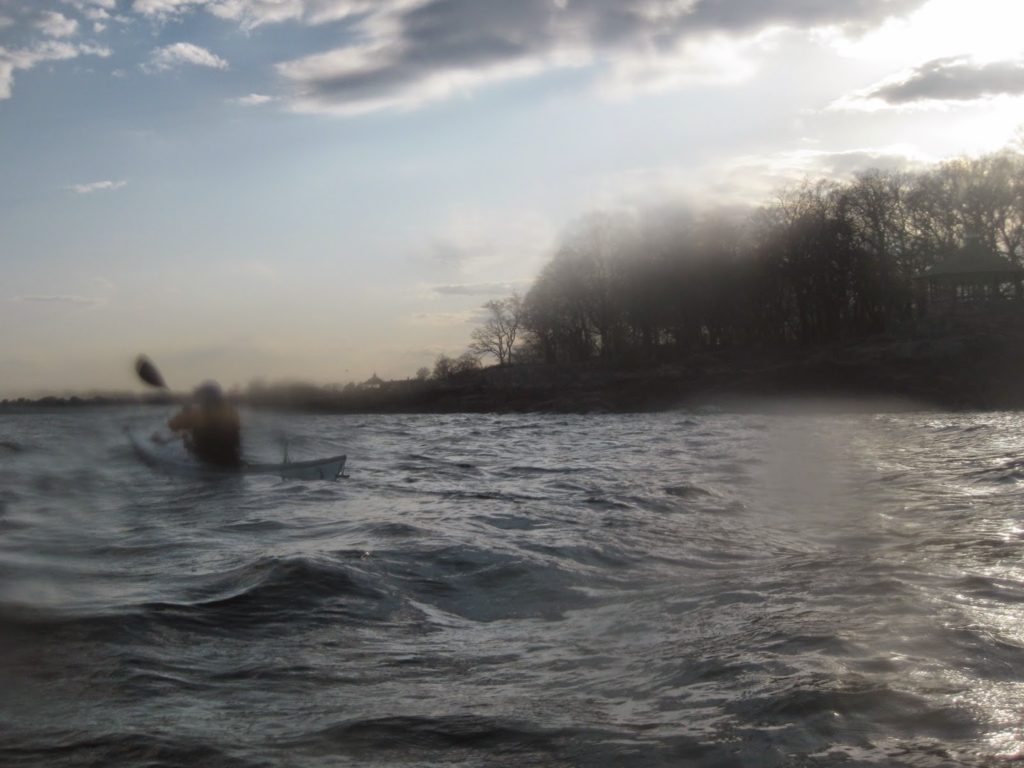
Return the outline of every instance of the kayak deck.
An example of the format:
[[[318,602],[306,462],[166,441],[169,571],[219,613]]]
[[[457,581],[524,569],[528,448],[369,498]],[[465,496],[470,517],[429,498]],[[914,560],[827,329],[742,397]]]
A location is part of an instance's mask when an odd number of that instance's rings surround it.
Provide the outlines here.
[[[210,476],[266,475],[290,479],[315,480],[335,480],[342,474],[348,455],[340,455],[319,459],[295,462],[267,463],[243,462],[238,467],[221,467],[200,462],[185,451],[177,441],[161,444],[149,439],[141,439],[129,432],[128,437],[137,456],[147,465],[178,474]]]

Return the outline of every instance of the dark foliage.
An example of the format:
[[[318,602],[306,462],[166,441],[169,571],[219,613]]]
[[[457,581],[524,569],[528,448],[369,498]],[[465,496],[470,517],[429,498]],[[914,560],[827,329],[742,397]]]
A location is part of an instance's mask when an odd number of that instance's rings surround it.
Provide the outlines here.
[[[723,213],[697,218],[682,215],[640,218],[596,215],[581,222],[566,238],[524,299],[527,358],[552,363],[576,363],[596,359],[618,364],[648,364],[678,360],[697,351],[764,346],[827,344],[902,331],[914,319],[913,276],[961,246],[968,235],[976,235],[986,247],[1020,263],[1024,252],[1024,156],[1007,151],[976,159],[960,159],[917,173],[870,171],[847,183],[818,181],[779,193],[773,202],[751,215]]]

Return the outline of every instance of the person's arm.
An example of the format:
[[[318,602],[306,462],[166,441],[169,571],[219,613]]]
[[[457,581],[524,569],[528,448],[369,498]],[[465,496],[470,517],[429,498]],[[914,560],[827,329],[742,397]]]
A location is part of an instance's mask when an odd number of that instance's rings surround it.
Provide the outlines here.
[[[168,427],[175,431],[185,430],[193,428],[195,421],[194,413],[192,408],[184,409],[173,417],[168,422]]]

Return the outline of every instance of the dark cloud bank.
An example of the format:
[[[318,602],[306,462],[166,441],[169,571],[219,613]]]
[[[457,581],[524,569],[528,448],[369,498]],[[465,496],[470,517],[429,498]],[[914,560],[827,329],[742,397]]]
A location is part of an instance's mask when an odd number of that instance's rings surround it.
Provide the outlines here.
[[[887,17],[904,14],[923,4],[924,0],[856,0],[848,3],[831,0],[698,0],[689,4],[668,0],[433,0],[411,7],[387,2],[359,20],[360,43],[280,65],[282,74],[296,83],[307,102],[328,107],[402,96],[415,100],[415,92],[448,75],[458,73],[472,77],[503,68],[551,65],[560,61],[629,56],[631,52],[668,53],[688,39],[715,34],[741,36],[774,26],[802,28],[836,25],[855,30],[872,28]]]
[[[868,96],[895,105],[924,101],[970,100],[999,95],[1019,95],[1024,93],[1024,61],[1003,61],[980,64],[963,57],[938,58],[917,68],[904,80],[882,86],[870,92]]]

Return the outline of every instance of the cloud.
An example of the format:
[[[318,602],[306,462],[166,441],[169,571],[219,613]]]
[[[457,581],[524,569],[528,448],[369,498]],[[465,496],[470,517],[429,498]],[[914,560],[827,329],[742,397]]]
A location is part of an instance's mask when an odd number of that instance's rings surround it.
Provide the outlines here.
[[[380,0],[306,0],[304,17],[308,23],[317,24],[338,21],[369,12],[381,5]]]
[[[11,95],[13,87],[14,64],[9,61],[5,61],[2,57],[2,52],[0,52],[0,100],[8,99]]]
[[[611,71],[611,89],[680,87],[696,81],[744,76],[753,66],[731,42],[754,39],[768,30],[783,27],[801,29],[832,27],[862,30],[923,5],[925,0],[860,0],[850,3],[797,0],[520,0],[382,0],[373,11],[359,15],[352,44],[279,64],[278,73],[295,88],[295,107],[298,111],[355,114],[377,110],[410,108],[470,91],[486,84],[537,74],[550,69],[596,64]]]
[[[871,87],[859,95],[859,99],[879,101],[896,106],[920,102],[969,101],[1004,95],[1018,96],[1024,93],[1024,60],[998,61],[983,63],[964,57],[947,57],[933,60],[919,66],[903,77]]]
[[[64,3],[73,7],[80,12],[86,13],[93,9],[100,9],[108,12],[116,10],[118,0],[63,0]]]
[[[98,33],[104,31],[110,21],[128,22],[128,18],[112,15],[117,7],[117,0],[62,0],[66,4],[72,6],[77,12],[93,23],[93,32]]]
[[[14,20],[9,17],[0,15],[0,30],[13,26],[15,24]]]
[[[235,104],[243,106],[259,106],[270,102],[274,100],[270,95],[253,93],[246,96],[230,99],[229,102]]]
[[[857,0],[845,3],[814,0],[221,0],[133,0],[134,11],[161,21],[200,11],[237,23],[243,29],[295,21],[311,25],[345,21],[345,45],[278,63],[277,73],[293,87],[292,107],[297,111],[351,115],[383,110],[409,109],[472,92],[484,86],[560,68],[597,66],[604,75],[601,90],[611,95],[685,87],[698,83],[734,82],[755,72],[763,37],[780,28],[803,30],[832,29],[854,34],[878,27],[884,21],[924,6],[927,0]]]
[[[452,209],[436,226],[432,235],[419,235],[417,244],[409,246],[413,260],[430,285],[444,284],[440,293],[429,286],[423,298],[435,298],[442,292],[450,296],[471,294],[473,287],[499,287],[504,294],[534,275],[548,255],[556,240],[557,226],[546,214],[534,210],[509,208],[489,209],[471,206]]]
[[[99,298],[76,295],[24,295],[14,297],[14,301],[22,303],[32,303],[63,304],[83,306],[97,306],[103,303],[103,300]]]
[[[470,92],[483,85],[536,75],[549,68],[586,65],[590,59],[580,51],[556,51],[547,57],[526,57],[477,65],[443,66],[411,74],[401,62],[387,62],[394,54],[385,47],[372,45],[318,54],[278,65],[278,72],[296,87],[293,108],[298,112],[355,115],[384,110],[405,110]]]
[[[74,19],[69,18],[58,12],[47,11],[42,13],[41,17],[34,22],[34,26],[44,34],[50,37],[69,37],[74,35],[78,29],[78,21]]]
[[[127,25],[131,20],[128,16],[116,14],[118,0],[63,0],[64,3],[70,5],[86,19],[92,22],[93,31],[98,34],[106,29],[110,22],[116,22]]]
[[[135,0],[132,6],[135,12],[161,20],[177,18],[199,9],[221,18],[235,21],[247,31],[263,25],[300,20],[308,24],[320,24],[338,21],[357,15],[368,13],[380,5],[395,0]]]
[[[507,295],[517,290],[521,290],[528,285],[528,281],[516,281],[512,282],[471,283],[440,285],[432,286],[431,289],[434,293],[442,295],[471,296],[482,295]]]
[[[63,41],[50,40],[28,48],[12,49],[0,47],[0,100],[8,99],[12,96],[14,73],[19,70],[29,70],[41,63],[47,62],[73,59],[83,55],[92,55],[106,58],[112,54],[109,48],[88,44],[74,44]]]
[[[846,181],[869,169],[892,170],[911,170],[932,164],[938,160],[907,144],[878,147],[863,147],[839,150],[800,149],[761,155],[744,155],[725,159],[717,157],[702,167],[665,166],[654,168],[639,168],[625,173],[612,175],[603,183],[589,202],[593,208],[604,210],[651,210],[669,204],[697,212],[719,209],[756,207],[766,202],[780,189],[799,183],[808,178],[822,178]]]
[[[772,33],[761,33],[749,38],[734,38],[717,35],[704,39],[685,39],[671,50],[652,50],[624,56],[611,63],[609,72],[600,83],[601,92],[613,97],[627,96],[639,92],[657,92],[701,85],[727,85],[743,81],[755,74],[757,67],[756,59],[767,46]]]
[[[449,327],[462,326],[475,322],[478,318],[478,311],[475,309],[458,312],[424,312],[416,313],[410,316],[416,325],[422,325],[438,327]]]
[[[122,180],[115,181],[111,180],[102,180],[100,181],[72,185],[67,188],[79,195],[83,195],[103,191],[111,191],[119,189],[126,185],[128,181]]]
[[[91,283],[107,292],[111,292],[117,290],[117,283],[105,277],[98,276],[90,279]]]
[[[761,156],[748,156],[738,157],[723,165],[719,174],[708,179],[709,187],[724,200],[731,198],[737,201],[755,205],[763,203],[782,188],[799,183],[809,178],[822,178],[848,182],[858,174],[873,169],[892,171],[917,169],[933,163],[937,158],[926,155],[916,148],[908,145],[893,145],[884,147],[866,147],[832,151],[811,149],[802,149]]]
[[[446,268],[460,269],[470,262],[483,256],[492,248],[492,243],[488,239],[486,233],[480,232],[475,222],[471,222],[468,227],[451,231],[435,237],[426,246],[428,260]],[[455,226],[465,225],[461,222]]]
[[[860,172],[870,169],[893,170],[903,170],[934,163],[934,158],[927,157],[911,146],[898,145],[878,148],[859,148],[835,151],[804,149],[778,153],[770,156],[737,158],[732,164],[732,170],[746,173],[759,168],[764,172],[784,180],[815,176],[822,176],[835,179],[847,179]]]
[[[303,0],[217,0],[206,4],[206,9],[215,16],[238,21],[243,29],[251,29],[266,24],[277,23],[302,18],[305,7]]]
[[[205,0],[135,0],[131,8],[136,12],[144,15],[165,18],[181,15],[195,8],[205,5]]]
[[[192,43],[180,42],[154,49],[149,62],[141,66],[146,73],[156,73],[166,71],[182,65],[191,65],[217,69],[227,69],[229,65],[227,61],[205,49]]]

